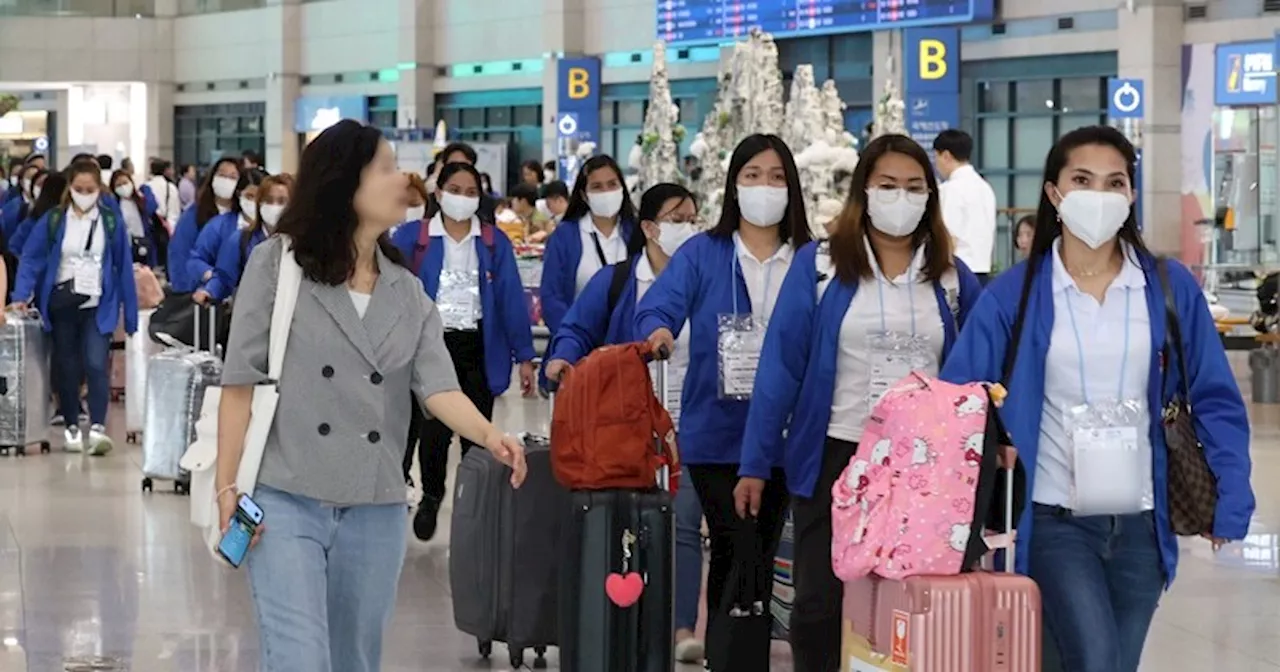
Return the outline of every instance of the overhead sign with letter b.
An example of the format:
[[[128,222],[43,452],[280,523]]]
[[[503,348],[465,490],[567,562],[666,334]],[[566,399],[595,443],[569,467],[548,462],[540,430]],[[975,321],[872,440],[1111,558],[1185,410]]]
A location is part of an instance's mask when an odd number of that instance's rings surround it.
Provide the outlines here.
[[[906,69],[905,89],[913,95],[958,93],[960,89],[960,34],[957,28],[924,28],[904,30],[904,58]]]

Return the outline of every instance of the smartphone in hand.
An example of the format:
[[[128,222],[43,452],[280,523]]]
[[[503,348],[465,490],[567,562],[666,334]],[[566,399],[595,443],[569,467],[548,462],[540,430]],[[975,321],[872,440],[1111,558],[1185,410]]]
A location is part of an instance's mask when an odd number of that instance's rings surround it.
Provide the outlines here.
[[[218,553],[234,567],[239,568],[246,556],[257,527],[262,523],[264,514],[261,508],[246,494],[241,494],[237,505],[237,509],[230,522],[229,528],[224,534],[217,547]]]

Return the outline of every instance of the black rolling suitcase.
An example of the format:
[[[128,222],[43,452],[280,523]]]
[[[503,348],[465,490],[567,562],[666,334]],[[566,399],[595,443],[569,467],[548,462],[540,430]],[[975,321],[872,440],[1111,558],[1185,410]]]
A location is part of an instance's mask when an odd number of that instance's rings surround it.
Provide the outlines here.
[[[571,494],[572,516],[562,535],[563,557],[560,578],[560,669],[564,672],[674,672],[674,520],[669,474],[665,468],[655,476],[655,489],[647,491],[625,490],[575,491]],[[666,361],[659,363],[658,385],[665,401]],[[628,606],[619,606],[633,599],[638,589],[638,599]]]
[[[530,436],[525,439],[528,475],[519,490],[510,488],[511,471],[485,450],[469,450],[459,467],[454,492],[449,570],[456,627],[477,638],[480,655],[488,658],[494,641],[507,643],[512,668],[523,668],[525,648],[535,649],[534,668],[546,668],[545,650],[557,642],[557,583],[562,529],[569,503],[569,493],[553,477],[548,446],[545,438]]]

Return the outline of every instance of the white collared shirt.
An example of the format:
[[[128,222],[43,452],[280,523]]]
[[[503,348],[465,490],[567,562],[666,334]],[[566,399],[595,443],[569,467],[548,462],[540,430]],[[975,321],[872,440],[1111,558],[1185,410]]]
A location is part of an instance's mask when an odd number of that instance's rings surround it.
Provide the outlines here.
[[[757,318],[768,319],[774,309],[782,282],[789,268],[794,252],[793,247],[789,244],[782,244],[775,253],[762,262],[756,258],[741,240],[739,233],[735,231],[733,237],[738,267],[741,271],[751,303],[751,312]],[[737,312],[745,314],[745,307],[740,306]]]
[[[455,240],[445,229],[441,215],[437,213],[429,222],[429,237],[442,237],[445,247],[442,269],[448,271],[479,272],[479,260],[475,240],[481,236],[481,225],[478,217],[473,215],[471,219],[471,227],[467,234],[460,240]]]
[[[851,442],[860,441],[866,419],[871,411],[868,403],[871,384],[868,332],[881,330],[911,335],[914,321],[915,334],[928,338],[928,345],[934,356],[932,366],[924,372],[936,377],[945,337],[944,328],[933,283],[926,278],[923,270],[926,262],[924,245],[918,248],[910,265],[904,273],[890,280],[886,280],[867,241],[867,252],[875,277],[869,280],[862,279],[842,321],[839,333],[835,382],[827,436]],[[883,295],[883,314],[880,306]],[[834,269],[825,272],[833,275]]]
[[[1146,279],[1130,245],[1121,243],[1125,262],[1120,273],[1108,288],[1102,304],[1080,290],[1062,262],[1060,239],[1054,243],[1052,255],[1053,327],[1045,364],[1045,396],[1042,413],[1033,502],[1070,508],[1074,469],[1073,448],[1063,418],[1067,411],[1086,402],[1081,388],[1080,351],[1086,353],[1084,377],[1091,403],[1115,403],[1123,384],[1123,399],[1137,402],[1142,410],[1138,420],[1138,450],[1148,461],[1143,471],[1145,491],[1151,492],[1151,481],[1148,389],[1151,349],[1151,328],[1145,291]],[[1125,353],[1126,293],[1129,299],[1128,315],[1129,343]],[[1078,346],[1072,314],[1081,339]]]
[[[997,225],[996,197],[991,186],[971,165],[965,164],[955,169],[939,190],[944,223],[956,242],[955,253],[974,273],[990,273]]]
[[[107,234],[105,230],[105,221],[101,218],[100,209],[96,207],[82,215],[77,215],[73,207],[67,207],[63,215],[63,224],[64,230],[60,261],[57,273],[57,285],[73,279],[75,271],[73,264],[76,257],[87,256],[101,260],[105,250]],[[99,297],[94,297],[81,306],[89,309],[97,305]],[[91,230],[93,229],[92,241],[87,241]],[[90,242],[88,251],[85,250],[86,241]],[[97,226],[92,225],[96,220]]]
[[[595,225],[589,213],[579,221],[579,225],[582,245],[582,253],[576,272],[575,299],[594,275],[606,265],[616,264],[626,259],[627,255],[626,242],[622,236],[622,228],[620,220],[608,237],[601,233]],[[604,254],[604,264],[597,251],[596,240],[599,240],[599,248]]]

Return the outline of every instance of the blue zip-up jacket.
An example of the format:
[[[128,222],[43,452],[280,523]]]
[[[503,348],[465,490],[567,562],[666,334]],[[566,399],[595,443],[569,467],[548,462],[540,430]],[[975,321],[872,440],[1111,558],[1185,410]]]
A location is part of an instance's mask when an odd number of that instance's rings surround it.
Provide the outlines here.
[[[21,196],[22,192],[20,186],[9,185],[6,181],[5,183],[6,189],[3,193],[3,197],[0,197],[0,206],[6,205],[15,199]]]
[[[241,279],[248,257],[256,246],[267,238],[265,230],[260,228],[252,233],[243,255],[241,251],[243,231],[237,229],[224,239],[218,252],[213,276],[204,286],[205,291],[209,293],[213,300],[219,302],[230,298],[235,292]]]
[[[176,224],[169,243],[167,272],[170,285],[176,293],[190,293],[199,288],[202,274],[192,275],[188,268],[197,240],[203,229],[197,226],[197,209],[194,205],[183,211]],[[211,223],[219,217],[225,215],[216,215],[208,222]],[[210,268],[213,262],[209,262]]]
[[[195,288],[208,290],[207,285],[208,281],[203,279],[206,273],[214,272],[219,252],[224,241],[240,231],[238,227],[240,214],[236,212],[229,212],[213,218],[200,230],[187,262],[188,279],[195,284]]]
[[[644,340],[647,335],[641,336],[636,332],[634,319],[636,307],[637,282],[635,273],[639,256],[634,256],[631,261],[629,274],[612,312],[608,312],[608,293],[618,269],[618,265],[610,265],[595,274],[569,309],[553,339],[549,348],[548,361],[557,359],[575,363],[599,346]]]
[[[104,201],[100,201],[99,209],[109,209],[116,222],[114,230],[104,246],[102,265],[102,293],[96,311],[96,320],[100,333],[106,335],[114,333],[123,308],[125,332],[131,335],[136,332],[139,312],[133,269],[130,239],[119,208],[112,208]],[[34,296],[34,305],[40,310],[46,331],[52,331],[47,304],[56,283],[57,272],[61,261],[63,240],[65,235],[66,209],[61,209],[62,218],[51,242],[48,231],[50,212],[37,220],[23,248],[13,295],[19,301]],[[105,226],[100,225],[97,235],[106,235]]]
[[[687,319],[691,332],[689,340],[689,363],[682,393],[679,433],[681,439],[682,461],[688,464],[739,464],[741,457],[741,445],[750,402],[718,398],[718,315],[733,313],[735,292],[739,314],[751,314],[752,306],[741,270],[734,262],[736,251],[732,237],[714,237],[702,232],[682,245],[640,301],[635,314],[635,337],[646,340],[658,328],[667,328],[677,338]]]
[[[819,300],[817,291],[822,280],[814,263],[820,245],[815,241],[798,250],[783,281],[763,345],[743,441],[740,475],[768,480],[772,466],[782,462],[791,494],[811,498],[819,475],[834,395],[841,326],[860,283],[831,279]],[[978,278],[956,257],[955,279],[958,291],[955,314],[942,282],[933,282],[944,333],[941,362],[945,362],[968,315],[982,291]]]
[[[26,218],[21,215],[21,211],[25,202],[21,197],[7,201],[3,206],[0,206],[0,226],[6,239],[12,241],[19,226]]]
[[[1168,263],[1169,278],[1181,326],[1196,429],[1210,467],[1219,481],[1214,536],[1231,540],[1244,539],[1256,504],[1250,484],[1250,430],[1246,409],[1199,284],[1185,266],[1171,259]],[[1028,501],[1033,493],[1045,386],[1045,364],[1055,317],[1052,288],[1052,254],[1041,257],[1029,298],[1016,362],[1007,385],[1009,393],[1000,414],[1026,467]],[[1029,262],[1023,261],[994,279],[980,298],[941,373],[943,379],[957,383],[999,380]],[[1167,455],[1160,412],[1180,385],[1176,363],[1170,362],[1165,386],[1162,355],[1167,332],[1164,294],[1153,256],[1143,255],[1140,260],[1146,279],[1145,293],[1151,328],[1151,351],[1148,399],[1153,420],[1148,433],[1152,445],[1156,528],[1167,584],[1174,580],[1179,550],[1169,519],[1167,493]],[[1017,528],[1017,571],[1027,573],[1033,517],[1030,505],[1024,511]]]
[[[510,385],[513,362],[531,362],[535,357],[529,312],[512,245],[508,237],[497,226],[492,226],[493,249],[484,244],[482,235],[474,238],[479,266],[481,307],[483,315],[481,328],[485,360],[485,373],[491,393],[495,396],[502,395]],[[444,263],[445,243],[442,236],[433,236],[420,269],[415,269],[428,295],[435,300]],[[412,259],[421,226],[430,226],[430,220],[423,220],[417,226],[407,223],[398,228],[392,242],[407,258]]]
[[[583,252],[580,221],[566,220],[559,224],[547,240],[544,251],[540,296],[544,321],[552,336],[556,334],[567,312],[575,300],[577,271]],[[634,222],[619,220],[621,240],[628,241],[635,226]]]

